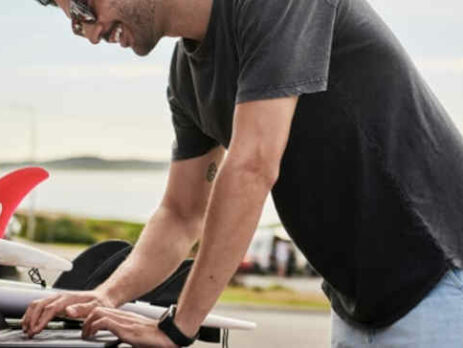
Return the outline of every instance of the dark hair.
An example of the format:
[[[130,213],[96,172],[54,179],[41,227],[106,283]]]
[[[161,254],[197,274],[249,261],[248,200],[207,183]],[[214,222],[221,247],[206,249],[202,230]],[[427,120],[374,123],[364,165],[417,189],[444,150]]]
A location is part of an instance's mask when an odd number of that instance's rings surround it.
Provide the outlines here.
[[[37,0],[39,3],[45,6],[49,5],[56,6],[58,5],[56,4],[55,0]]]

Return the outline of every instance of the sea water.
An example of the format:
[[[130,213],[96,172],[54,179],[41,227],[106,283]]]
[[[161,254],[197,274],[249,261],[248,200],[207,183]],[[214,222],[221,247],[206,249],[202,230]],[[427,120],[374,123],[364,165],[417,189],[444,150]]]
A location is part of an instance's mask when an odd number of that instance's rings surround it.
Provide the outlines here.
[[[161,201],[166,187],[168,170],[121,171],[105,170],[51,170],[49,179],[37,187],[30,196],[19,207],[24,210],[29,208],[32,202],[36,211],[63,213],[76,216],[115,219],[139,222],[145,222],[149,218]],[[267,199],[260,224],[277,223],[279,220],[271,199]],[[4,175],[6,171],[0,171],[0,176]]]

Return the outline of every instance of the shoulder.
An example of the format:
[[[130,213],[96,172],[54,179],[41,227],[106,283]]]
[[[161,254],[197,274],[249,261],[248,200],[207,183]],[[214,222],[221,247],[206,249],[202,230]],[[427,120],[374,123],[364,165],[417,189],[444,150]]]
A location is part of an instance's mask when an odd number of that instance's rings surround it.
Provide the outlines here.
[[[270,2],[267,0],[235,0],[234,2],[236,11],[244,13],[250,10],[255,10],[260,14],[269,12],[275,10],[287,9],[296,8],[300,9],[307,8],[307,9],[312,8],[319,6],[337,7],[341,0],[286,0],[274,1]],[[280,13],[281,16],[285,13]]]
[[[289,28],[293,35],[296,36],[301,25],[313,28],[312,24],[323,25],[325,22],[318,19],[335,15],[338,4],[340,0],[280,0],[276,1],[260,0],[236,0],[236,23],[238,27],[238,32],[245,33],[257,33],[262,32],[274,35],[277,35],[282,28]]]

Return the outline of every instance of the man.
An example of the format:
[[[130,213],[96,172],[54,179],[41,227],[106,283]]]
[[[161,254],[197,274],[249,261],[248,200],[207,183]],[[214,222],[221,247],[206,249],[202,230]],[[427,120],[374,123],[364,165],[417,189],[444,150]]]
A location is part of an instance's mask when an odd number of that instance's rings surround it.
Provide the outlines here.
[[[132,254],[110,279],[95,290],[78,294],[68,293],[31,304],[24,317],[23,328],[31,336],[41,331],[56,314],[86,318],[83,335],[90,335],[107,328],[126,341],[137,346],[170,347],[192,343],[200,325],[240,263],[256,227],[266,197],[271,190],[281,220],[291,237],[325,280],[323,287],[333,306],[332,347],[459,347],[463,341],[463,275],[457,267],[462,265],[463,150],[460,135],[401,47],[400,43],[364,0],[55,0],[71,20],[74,31],[96,44],[103,39],[132,48],[138,55],[147,55],[164,35],[181,37],[173,54],[168,92],[176,136],[168,185],[163,202],[145,228]],[[113,309],[157,286],[176,268],[198,238],[202,238],[200,252],[175,310],[170,311],[160,323]]]

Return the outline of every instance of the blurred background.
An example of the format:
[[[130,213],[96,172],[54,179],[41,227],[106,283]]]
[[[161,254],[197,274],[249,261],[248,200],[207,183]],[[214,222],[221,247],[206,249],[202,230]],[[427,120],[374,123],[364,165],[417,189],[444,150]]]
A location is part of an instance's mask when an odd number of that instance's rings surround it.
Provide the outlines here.
[[[37,189],[22,205],[12,230],[56,252],[72,257],[88,245],[109,238],[122,238],[134,243],[144,223],[159,203],[166,183],[173,133],[165,95],[170,59],[175,39],[164,39],[148,57],[140,58],[116,45],[103,43],[95,46],[73,34],[68,19],[56,8],[45,8],[32,0],[0,1],[0,176],[31,161],[45,166],[51,173],[51,178]],[[421,72],[459,128],[463,129],[463,33],[463,3],[459,0],[444,0],[437,2],[429,0],[370,0],[404,45]],[[279,294],[280,302],[271,296],[264,304],[290,308],[293,302],[298,307],[327,310],[328,306],[319,289],[320,280],[312,277],[317,275],[289,241],[272,204],[268,201],[256,236],[239,270],[247,275],[237,279],[239,285],[256,290],[256,295],[248,301],[255,303],[262,298],[262,290]],[[253,294],[229,293],[229,301],[242,301]],[[329,325],[324,316],[315,326],[323,332]],[[35,219],[28,219],[29,212],[34,212]],[[318,337],[321,346],[327,343]]]

